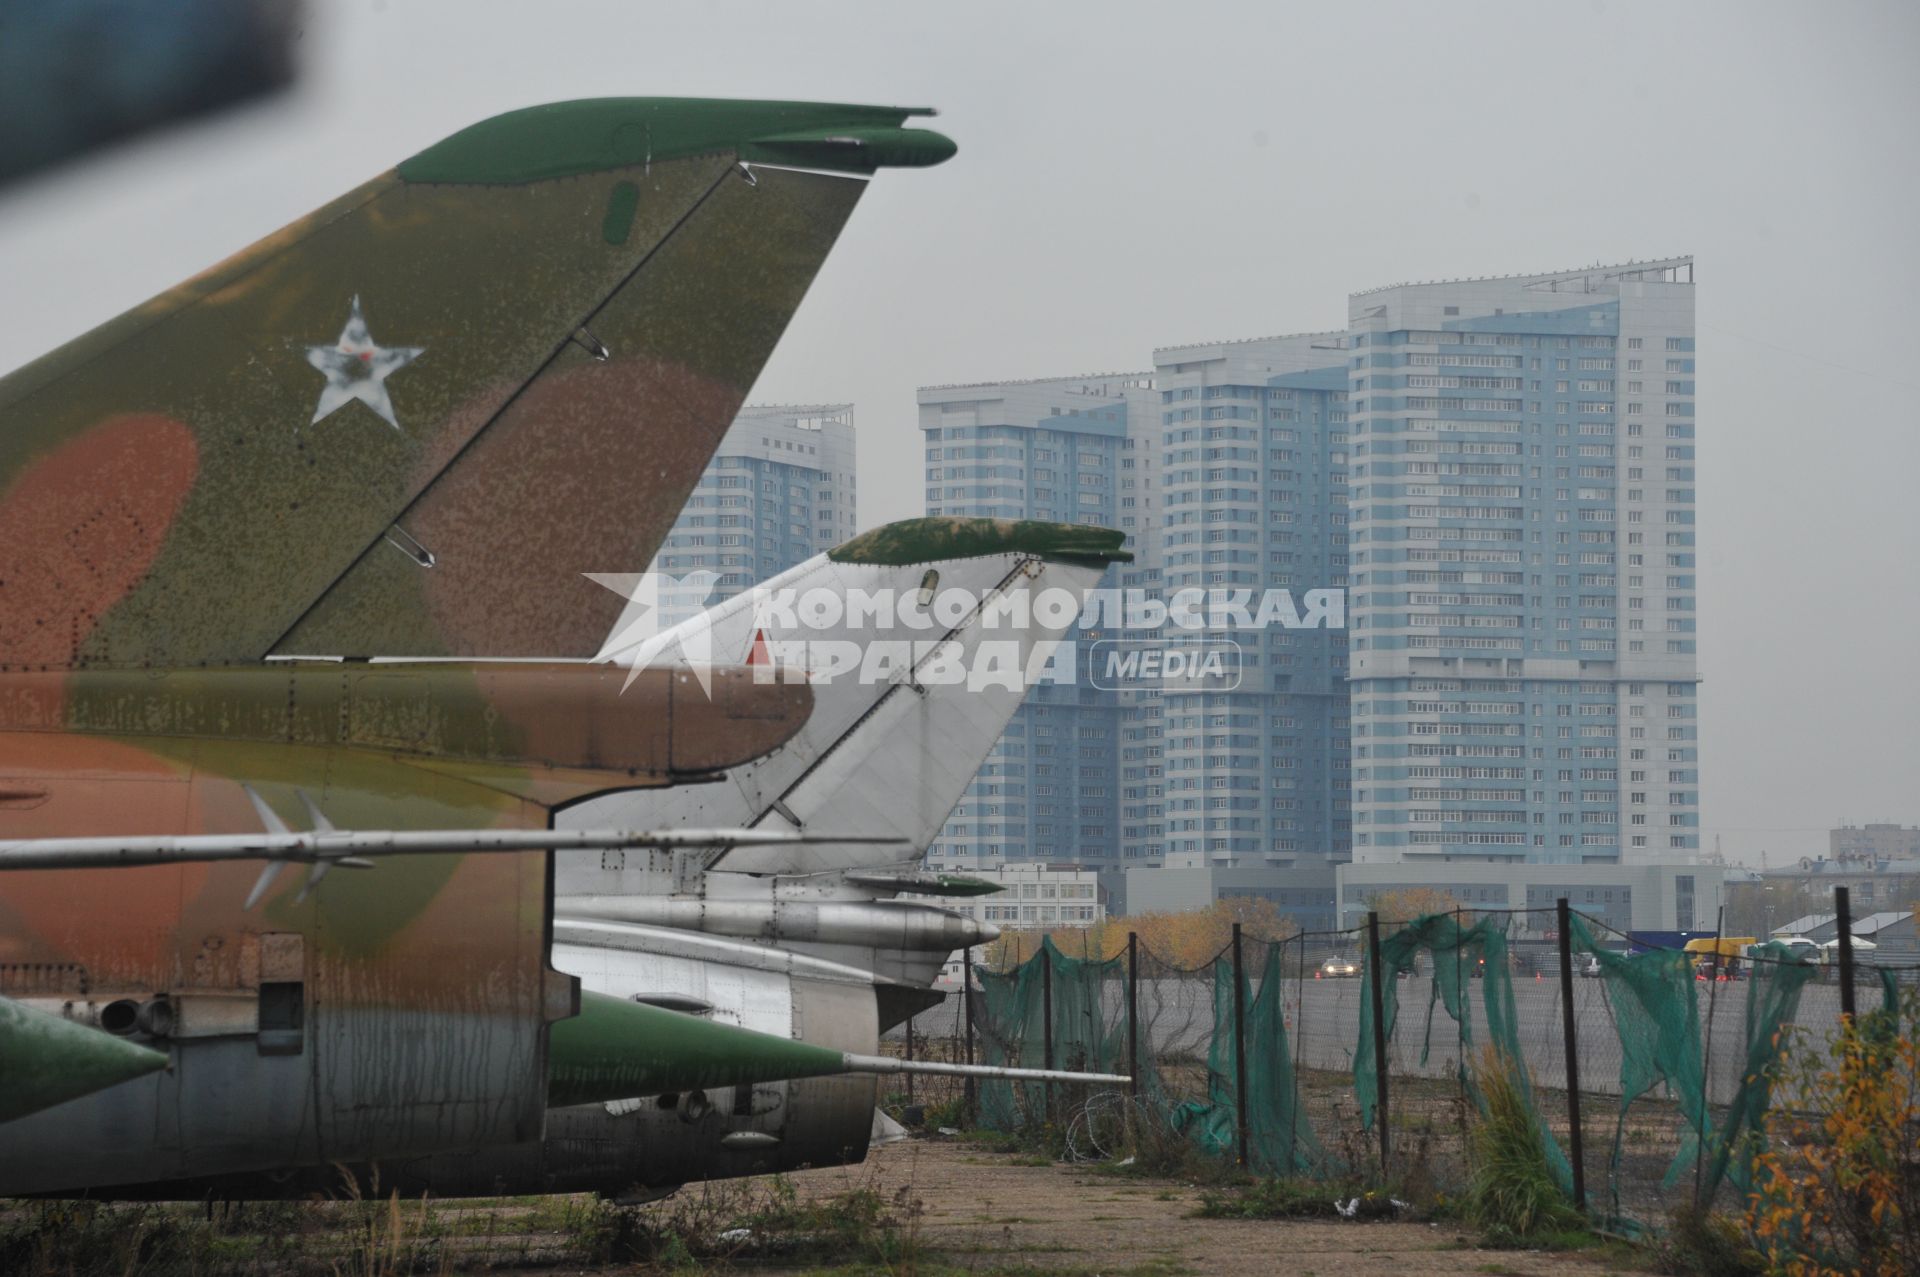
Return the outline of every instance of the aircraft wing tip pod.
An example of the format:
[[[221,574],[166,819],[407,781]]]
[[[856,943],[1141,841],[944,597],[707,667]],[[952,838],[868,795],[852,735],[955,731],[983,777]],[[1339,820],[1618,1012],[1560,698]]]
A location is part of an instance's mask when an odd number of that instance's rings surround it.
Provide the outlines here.
[[[412,183],[523,184],[732,150],[742,160],[865,174],[883,167],[926,167],[948,160],[958,149],[950,139],[932,130],[902,127],[909,117],[934,114],[930,108],[728,99],[622,97],[564,101],[523,108],[480,121],[431,146],[397,166],[399,177]]]

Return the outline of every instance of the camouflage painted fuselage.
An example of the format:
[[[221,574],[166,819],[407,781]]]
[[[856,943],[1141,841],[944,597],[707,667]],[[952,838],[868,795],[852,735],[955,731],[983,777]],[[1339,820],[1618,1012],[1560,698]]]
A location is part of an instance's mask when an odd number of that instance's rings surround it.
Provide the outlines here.
[[[546,828],[556,807],[593,793],[701,778],[763,753],[796,731],[811,705],[806,690],[721,678],[712,701],[682,676],[647,676],[621,695],[626,671],[493,659],[590,657],[625,602],[583,575],[647,563],[865,186],[831,173],[738,169],[744,159],[868,173],[881,164],[938,162],[951,144],[899,126],[909,112],[877,108],[617,99],[519,111],[462,132],[185,284],[0,381],[0,838],[258,831],[250,787],[295,829],[319,815],[339,829]],[[113,1027],[171,1054],[171,1068],[0,1126],[0,1193],[66,1191],[143,1180],[475,1146],[537,1136],[546,1097],[544,1026],[574,1008],[575,984],[548,965],[549,854],[398,857],[371,871],[333,873],[302,903],[296,873],[254,910],[244,908],[257,865],[0,872],[0,995]],[[367,657],[453,658],[437,665],[369,663]]]

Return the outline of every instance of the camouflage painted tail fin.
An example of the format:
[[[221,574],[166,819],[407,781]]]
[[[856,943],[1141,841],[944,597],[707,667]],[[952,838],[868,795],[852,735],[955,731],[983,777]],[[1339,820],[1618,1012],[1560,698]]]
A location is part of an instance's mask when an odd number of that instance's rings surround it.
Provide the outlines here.
[[[269,654],[591,656],[620,603],[580,573],[649,560],[865,187],[858,177],[748,166],[751,161],[866,174],[883,165],[938,163],[953,147],[937,134],[901,127],[910,109],[762,102],[608,98],[518,111],[464,130],[198,277],[0,381],[0,664],[184,664],[257,660]]]

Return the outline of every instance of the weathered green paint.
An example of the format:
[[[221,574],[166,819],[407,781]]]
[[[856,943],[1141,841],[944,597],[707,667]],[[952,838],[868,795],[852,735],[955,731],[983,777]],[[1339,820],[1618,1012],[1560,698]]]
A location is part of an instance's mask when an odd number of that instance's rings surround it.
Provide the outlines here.
[[[736,151],[700,149],[717,138],[707,106],[626,100],[523,112],[448,140],[455,150],[503,137],[552,157],[556,172],[605,149],[611,120],[630,107],[655,138],[670,133],[686,144],[636,153],[601,179],[525,180],[510,186],[407,181],[389,173],[0,382],[0,666],[173,666],[254,661],[272,655],[591,657],[624,601],[581,574],[606,566],[647,562],[756,378],[867,183],[831,173],[767,167],[751,184],[733,173]],[[329,375],[309,357],[336,348],[355,313],[376,346],[424,351],[382,381],[393,420],[355,399],[320,412]],[[719,116],[771,134],[889,127],[901,110],[727,103]],[[618,520],[552,517],[554,509],[628,511]],[[433,555],[427,568],[403,547],[412,542]]]
[[[846,1073],[843,1053],[793,1040],[713,1022],[686,1014],[583,990],[579,1015],[550,1026],[548,1105],[558,1107],[696,1089]]]
[[[609,194],[607,210],[602,226],[602,237],[611,245],[618,246],[625,243],[631,231],[639,200],[639,188],[629,180],[615,183]]]
[[[14,1119],[167,1067],[168,1058],[165,1054],[0,997],[0,1123]]]
[[[1033,554],[1054,561],[1098,566],[1132,561],[1131,553],[1121,549],[1126,534],[1113,529],[1030,520],[1007,520],[943,516],[899,521],[862,534],[827,552],[832,561],[893,566],[1011,553]]]
[[[930,109],[777,101],[675,98],[600,98],[546,104],[502,114],[464,129],[399,164],[396,171],[407,182],[519,184],[731,151],[743,159],[779,162],[799,151],[810,166],[862,173],[884,166],[919,166],[938,163],[955,153],[954,143],[937,133],[900,128],[908,117],[932,114]],[[833,136],[861,140],[862,147],[822,144]]]

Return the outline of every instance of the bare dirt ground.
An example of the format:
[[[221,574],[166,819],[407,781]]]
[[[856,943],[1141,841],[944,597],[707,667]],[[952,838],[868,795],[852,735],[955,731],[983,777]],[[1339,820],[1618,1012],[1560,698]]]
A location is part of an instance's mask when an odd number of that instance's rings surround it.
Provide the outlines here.
[[[1202,1190],[1189,1185],[1097,1175],[1071,1165],[1046,1165],[953,1141],[914,1140],[877,1149],[863,1166],[800,1173],[789,1178],[803,1198],[829,1199],[860,1187],[921,1204],[915,1224],[919,1243],[956,1268],[981,1272],[1058,1270],[1075,1274],[1219,1274],[1225,1277],[1284,1274],[1362,1277],[1449,1274],[1575,1275],[1589,1277],[1624,1269],[1597,1256],[1482,1249],[1458,1226],[1411,1223],[1217,1220],[1193,1218]]]
[[[1553,1253],[1481,1249],[1468,1230],[1453,1224],[1197,1218],[1204,1191],[1199,1185],[1056,1163],[966,1139],[905,1140],[875,1150],[864,1165],[696,1186],[636,1212],[581,1195],[441,1202],[369,1195],[341,1200],[250,1204],[214,1210],[192,1204],[0,1203],[0,1273],[13,1277],[413,1277],[686,1274],[782,1274],[788,1277],[1152,1277],[1275,1274],[1371,1277],[1441,1274],[1592,1277],[1633,1269],[1639,1255],[1625,1248]]]

